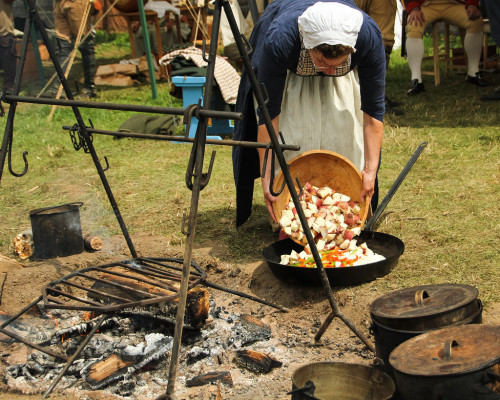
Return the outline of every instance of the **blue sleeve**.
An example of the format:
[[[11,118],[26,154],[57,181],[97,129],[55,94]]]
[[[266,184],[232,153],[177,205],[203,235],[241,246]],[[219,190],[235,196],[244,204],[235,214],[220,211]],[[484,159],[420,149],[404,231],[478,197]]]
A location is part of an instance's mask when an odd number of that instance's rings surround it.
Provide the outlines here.
[[[362,111],[379,121],[383,121],[385,110],[385,80],[386,68],[385,53],[381,35],[379,28],[373,20],[365,15],[363,25],[358,35],[358,39],[356,45],[356,51],[352,57],[352,61],[353,67],[357,65],[360,83],[361,107]]]
[[[290,18],[283,19],[277,18],[271,25],[265,36],[260,56],[257,65],[257,77],[260,83],[264,84],[268,97],[268,102],[267,107],[271,120],[280,115],[282,99],[288,70],[295,71],[299,57],[300,49],[300,41],[296,21],[295,24],[290,23]],[[264,123],[259,109],[259,125]]]

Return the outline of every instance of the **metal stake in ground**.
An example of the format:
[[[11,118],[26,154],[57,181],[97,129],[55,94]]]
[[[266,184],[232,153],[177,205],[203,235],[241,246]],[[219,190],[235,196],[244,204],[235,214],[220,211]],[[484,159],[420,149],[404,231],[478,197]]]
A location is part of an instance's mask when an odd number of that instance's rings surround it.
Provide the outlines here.
[[[207,131],[208,125],[208,118],[201,117],[199,121],[186,173],[186,186],[192,190],[190,213],[188,217],[186,245],[185,246],[183,270],[175,325],[173,346],[169,368],[167,389],[166,394],[167,398],[173,396],[175,389],[175,383],[177,371],[186,303],[189,273],[196,227],[197,214],[200,192],[208,183],[215,153],[213,151],[208,173],[203,173],[203,165]],[[204,98],[204,104],[210,107],[213,87],[215,62],[217,53],[218,33],[221,15],[221,7],[217,1],[213,16],[213,27],[208,60]],[[203,54],[205,49],[205,44],[203,47]]]

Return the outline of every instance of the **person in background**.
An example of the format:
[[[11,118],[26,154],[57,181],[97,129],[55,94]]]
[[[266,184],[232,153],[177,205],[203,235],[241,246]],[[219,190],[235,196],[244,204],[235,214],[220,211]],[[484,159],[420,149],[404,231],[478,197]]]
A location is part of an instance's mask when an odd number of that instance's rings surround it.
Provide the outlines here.
[[[407,19],[406,32],[407,37],[406,44],[407,57],[411,73],[411,86],[407,93],[409,95],[417,95],[425,90],[421,73],[421,65],[424,55],[424,45],[422,37],[425,29],[428,25],[437,20],[442,19],[459,28],[465,29],[464,48],[466,53],[468,70],[465,82],[483,87],[490,84],[483,79],[479,71],[479,63],[481,56],[483,40],[483,21],[478,6],[479,0],[468,0],[461,2],[452,0],[438,1],[414,0],[406,2]]]
[[[385,108],[385,53],[380,30],[375,22],[351,1],[331,0],[327,1],[307,0],[275,0],[266,8],[253,29],[250,41],[252,47],[251,62],[260,83],[265,86],[268,97],[267,107],[275,132],[282,132],[286,143],[301,145],[301,152],[320,149],[335,151],[352,161],[362,173],[363,185],[359,198],[371,200],[373,209],[377,206],[377,173],[379,165]],[[262,170],[265,151],[236,146],[233,150],[233,171],[235,180],[237,209],[236,221],[237,227],[245,222],[251,214],[254,182]],[[254,96],[247,73],[244,68],[239,88],[236,111],[243,113],[243,120],[235,123],[234,140],[269,142],[270,138],[260,110],[256,109]],[[271,173],[270,156],[261,180],[265,201],[270,217],[276,221],[271,204],[278,199],[271,195],[269,188]],[[287,160],[296,156],[298,152],[285,152]]]
[[[500,1],[496,0],[482,0],[482,5],[486,11],[487,15],[484,17],[487,17],[489,21],[490,27],[491,35],[497,47],[500,47]],[[488,94],[481,97],[480,100],[485,101],[491,101],[500,100],[500,86],[495,88],[493,92]]]
[[[54,9],[54,21],[58,44],[56,47],[56,52],[58,61],[62,67],[63,71],[66,71],[67,64],[71,53],[74,47],[80,26],[84,19],[87,6],[90,0],[55,0]],[[83,40],[79,45],[78,49],[81,53],[84,76],[83,89],[79,92],[80,97],[89,98],[93,98],[97,97],[94,80],[96,71],[95,46],[95,33],[92,29],[91,24],[91,18],[96,9],[92,6],[89,14],[86,18],[86,22],[81,39]],[[55,97],[60,84],[57,78],[54,83],[42,96],[51,98]],[[100,6],[100,3],[96,2],[94,3]]]
[[[0,65],[4,72],[4,77],[3,81],[2,92],[7,93],[12,93],[13,91],[17,65],[16,49],[15,44],[15,34],[13,21],[12,8],[13,0],[0,0]]]
[[[369,15],[377,24],[381,31],[386,57],[386,70],[389,66],[390,56],[392,52],[395,41],[395,21],[397,10],[397,5],[396,0],[355,0],[356,5],[363,11]],[[399,115],[403,114],[403,111],[397,108],[400,104],[389,99],[386,96],[385,100],[386,112],[390,112]]]

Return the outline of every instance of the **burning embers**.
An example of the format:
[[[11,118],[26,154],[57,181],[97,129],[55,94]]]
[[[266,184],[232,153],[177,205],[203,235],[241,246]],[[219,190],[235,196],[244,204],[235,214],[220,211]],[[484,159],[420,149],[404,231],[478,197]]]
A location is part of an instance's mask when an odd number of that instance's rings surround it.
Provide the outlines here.
[[[146,393],[152,398],[164,392],[166,388],[166,379],[173,339],[174,320],[176,309],[175,303],[126,309],[106,318],[79,356],[68,368],[60,382],[57,390],[104,390],[117,395],[137,398]],[[250,349],[251,344],[272,338],[271,328],[255,317],[231,313],[222,306],[216,306],[213,300],[209,303],[209,294],[206,289],[196,288],[189,291],[182,349],[179,366],[180,378],[185,387],[194,387],[218,382],[228,387],[233,386],[232,368],[242,368],[257,373],[267,373],[282,364],[270,354],[266,354]],[[42,310],[43,318],[26,318],[16,321],[15,330],[38,332],[32,339],[37,342],[45,342],[52,349],[70,357],[78,348],[101,316],[86,312],[70,310]],[[23,361],[7,367],[4,380],[10,389],[28,394],[43,393],[61,372],[67,363],[34,349]],[[8,355],[8,351],[3,353],[4,361]],[[16,342],[10,346],[20,346]]]

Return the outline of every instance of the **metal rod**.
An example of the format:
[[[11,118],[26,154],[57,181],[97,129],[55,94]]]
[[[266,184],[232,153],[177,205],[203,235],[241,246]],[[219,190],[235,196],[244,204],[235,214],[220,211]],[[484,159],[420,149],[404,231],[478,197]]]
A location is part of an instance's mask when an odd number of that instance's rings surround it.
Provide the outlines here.
[[[10,105],[3,138],[2,145],[0,149],[0,183],[2,176],[7,154],[9,151],[9,165],[10,167],[11,155],[11,149],[13,138],[13,132],[15,112],[17,107],[17,102],[13,101]],[[29,37],[29,32],[33,31],[33,16],[29,13],[25,23],[24,34],[21,47],[21,53],[17,67],[15,76],[13,92],[14,95],[19,94],[21,83],[22,73],[25,63]],[[6,98],[6,94],[5,93],[0,101]],[[27,169],[27,164],[25,160],[25,172]]]
[[[186,138],[182,136],[141,133],[128,132],[114,131],[91,128],[87,128],[87,132],[95,134],[99,134],[120,137],[124,137],[144,139],[160,140],[181,142],[188,143],[194,143],[195,138]],[[209,144],[225,146],[238,146],[250,148],[266,148],[269,144],[264,143],[245,141],[223,140],[207,139],[205,143]],[[281,150],[300,151],[300,146],[296,145],[280,144]],[[62,130],[72,130],[73,126],[63,125]]]
[[[419,144],[419,145],[395,181],[384,198],[371,217],[366,223],[363,230],[371,230],[393,196],[398,189],[404,179],[425,148],[428,142],[423,142]]]
[[[208,281],[204,281],[203,284],[209,287],[230,293],[252,300],[271,307],[278,309],[283,312],[288,312],[288,311],[285,307],[281,306],[275,304],[259,298],[245,293],[234,290],[228,288]]]
[[[151,86],[152,92],[152,97],[154,101],[157,97],[157,91],[155,75],[151,49],[150,44],[149,35],[149,31],[146,19],[143,0],[136,0],[138,7],[140,23],[142,30],[145,49],[148,68],[149,78]],[[158,42],[156,46],[161,46]]]
[[[28,346],[40,351],[57,358],[61,359],[65,361],[67,360],[67,357],[61,354],[55,352],[49,349],[47,349],[37,344],[31,342],[14,333],[10,332],[4,328],[0,328],[0,332],[6,335],[11,337],[16,340],[27,345]]]
[[[208,123],[207,118],[200,118],[195,137],[188,167],[186,174],[186,182],[188,185],[188,173],[193,175],[191,203],[190,212],[188,218],[188,228],[184,255],[182,277],[177,310],[173,344],[169,369],[166,395],[169,396],[173,395],[175,390],[175,383],[177,371],[185,313],[189,275],[196,227],[198,204],[203,182],[205,186],[207,177],[203,172],[203,165]],[[208,105],[211,103],[215,63],[217,51],[219,27],[220,27],[221,11],[220,1],[216,0],[213,15],[213,21],[208,62],[207,68],[204,100],[203,104]],[[194,162],[194,172],[191,168]]]
[[[52,391],[55,387],[59,381],[64,375],[71,365],[80,354],[93,336],[97,331],[106,318],[108,317],[107,314],[103,314],[97,322],[89,334],[85,338],[84,340],[79,346],[75,352],[67,361],[66,365],[57,377],[56,377],[43,397],[45,399]]]
[[[69,99],[59,99],[41,98],[25,96],[11,95],[5,94],[4,99],[8,102],[16,102],[38,104],[88,108],[97,109],[123,111],[131,111],[157,114],[184,115],[186,112],[186,108],[179,108],[129,104],[109,103],[79,100]],[[200,108],[196,112],[198,116],[217,119],[227,119],[240,120],[244,117],[241,112],[219,111]]]
[[[257,22],[259,18],[259,13],[257,5],[255,0],[249,0],[249,6],[251,14],[253,24],[255,25]]]

